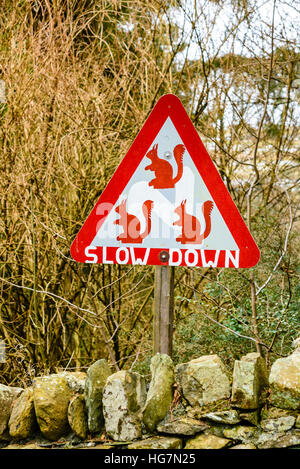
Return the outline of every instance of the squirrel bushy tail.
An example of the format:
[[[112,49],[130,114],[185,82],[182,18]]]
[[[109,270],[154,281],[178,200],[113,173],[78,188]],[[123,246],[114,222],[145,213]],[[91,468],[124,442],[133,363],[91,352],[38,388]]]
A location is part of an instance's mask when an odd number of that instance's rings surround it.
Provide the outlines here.
[[[174,152],[174,157],[177,164],[177,167],[178,169],[176,177],[173,179],[173,183],[175,184],[179,181],[182,176],[183,172],[183,157],[185,149],[184,145],[180,144],[178,145],[176,145],[173,152]]]
[[[205,225],[205,230],[203,235],[203,239],[204,239],[210,234],[211,228],[211,213],[214,205],[212,201],[205,201],[203,205],[202,210],[204,216],[206,227]]]

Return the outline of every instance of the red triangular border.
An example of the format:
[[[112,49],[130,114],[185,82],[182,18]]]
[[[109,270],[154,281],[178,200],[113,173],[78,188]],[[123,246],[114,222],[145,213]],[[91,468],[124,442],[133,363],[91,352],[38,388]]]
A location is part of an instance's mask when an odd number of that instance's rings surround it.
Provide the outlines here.
[[[260,256],[259,250],[208,153],[181,102],[175,95],[167,94],[160,98],[120,164],[85,222],[71,246],[71,255],[77,262],[86,262],[85,249],[91,243],[109,212],[105,216],[97,215],[97,206],[105,203],[114,205],[125,188],[167,118],[170,117],[187,150],[209,191],[227,226],[240,249],[239,258],[239,268],[247,268],[256,265]],[[166,265],[158,259],[162,249],[151,249],[147,264],[156,265]],[[217,266],[222,266],[222,255]],[[206,251],[210,259],[209,251]],[[142,250],[144,248],[136,248]]]

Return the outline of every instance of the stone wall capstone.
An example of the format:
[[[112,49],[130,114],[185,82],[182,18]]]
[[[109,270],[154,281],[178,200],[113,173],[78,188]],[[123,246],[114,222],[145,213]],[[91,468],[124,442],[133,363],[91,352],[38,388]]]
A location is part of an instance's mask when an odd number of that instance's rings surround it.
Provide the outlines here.
[[[233,375],[232,394],[231,401],[233,405],[237,404],[237,407],[244,409],[255,409],[264,401],[263,391],[268,385],[268,375],[265,362],[261,356],[257,353],[249,353],[240,360],[236,360],[234,366]]]
[[[287,409],[293,409],[300,410],[300,348],[297,347],[295,351],[289,357],[278,359],[271,368],[270,375],[271,399],[271,403],[276,407]]]
[[[18,387],[11,387],[0,383],[0,440],[5,438],[8,428],[8,424],[10,417],[12,409],[13,404],[20,394],[22,393],[23,389]]]
[[[176,377],[181,393],[191,406],[202,406],[221,400],[230,398],[230,384],[225,366],[217,355],[207,355],[191,361],[187,363],[181,364],[176,367]]]
[[[169,355],[157,353],[151,360],[151,367],[152,378],[150,384],[146,402],[143,411],[143,421],[146,427],[150,432],[155,430],[157,424],[163,420],[169,410],[173,397],[173,386],[175,378],[175,374],[174,365]]]
[[[142,409],[146,400],[146,384],[144,378],[137,373],[126,371],[120,371],[108,377],[103,393],[103,408],[106,432],[112,439],[122,441],[130,441],[142,437]]]
[[[99,433],[103,428],[104,423],[102,402],[103,390],[108,377],[113,374],[105,358],[97,361],[88,368],[85,385],[84,394],[87,409],[88,421],[88,427],[91,434]]]

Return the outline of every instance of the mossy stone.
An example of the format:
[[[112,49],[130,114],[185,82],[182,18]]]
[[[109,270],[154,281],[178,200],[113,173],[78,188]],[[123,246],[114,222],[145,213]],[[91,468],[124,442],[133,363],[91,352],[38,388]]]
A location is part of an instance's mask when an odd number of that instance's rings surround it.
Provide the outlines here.
[[[31,386],[23,391],[14,404],[10,418],[9,423],[9,432],[12,437],[19,440],[28,438],[33,435],[37,428],[37,424],[34,407],[33,394],[33,390]]]
[[[143,412],[143,421],[146,427],[150,432],[154,431],[158,423],[162,421],[168,413],[173,397],[173,386],[175,378],[173,362],[169,356],[165,354],[156,354],[151,361],[151,370],[152,376],[145,406]]]

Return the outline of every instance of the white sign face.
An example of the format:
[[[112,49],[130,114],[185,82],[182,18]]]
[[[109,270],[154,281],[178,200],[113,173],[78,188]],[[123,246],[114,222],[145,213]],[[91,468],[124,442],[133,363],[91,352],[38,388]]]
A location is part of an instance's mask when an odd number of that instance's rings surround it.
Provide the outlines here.
[[[187,248],[213,250],[219,249],[228,250],[238,250],[237,245],[224,221],[194,163],[186,149],[184,151],[182,162],[183,167],[181,179],[176,183],[174,188],[162,189],[153,187],[150,183],[155,176],[153,171],[145,169],[152,163],[146,155],[157,145],[157,156],[172,166],[172,177],[175,178],[178,170],[174,155],[174,148],[178,145],[184,145],[170,117],[168,117],[137,168],[132,177],[94,238],[91,245],[96,246],[110,246],[115,247],[141,245],[139,238],[137,243],[124,241],[119,237],[123,231],[122,225],[115,222],[121,217],[116,208],[123,205],[127,213],[133,215],[140,221],[140,233],[148,232],[147,221],[143,211],[143,205],[145,201],[152,201],[151,222],[151,229],[142,242],[142,247],[157,248]],[[182,227],[180,223],[181,207],[183,207],[185,214],[184,220],[193,232],[193,220],[195,224],[195,241],[191,235],[192,244],[187,235],[186,240],[181,240]],[[211,210],[203,211],[207,201],[212,204]],[[203,237],[208,223],[212,224],[208,235]],[[196,219],[187,220],[189,214]],[[188,234],[187,227],[184,234]],[[179,206],[180,210],[176,211]]]

